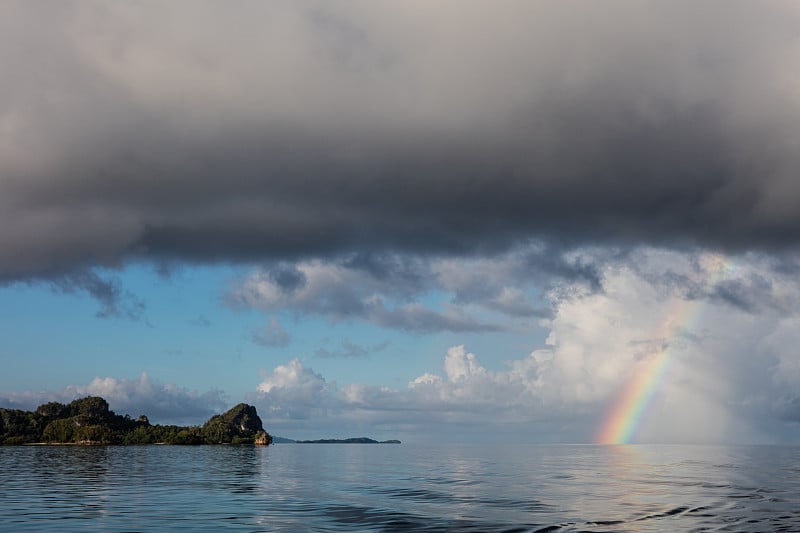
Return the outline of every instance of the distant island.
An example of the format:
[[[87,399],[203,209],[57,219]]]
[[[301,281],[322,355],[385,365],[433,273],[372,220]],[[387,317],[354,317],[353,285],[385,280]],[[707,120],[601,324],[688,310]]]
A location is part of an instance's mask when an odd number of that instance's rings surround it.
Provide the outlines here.
[[[50,402],[40,406],[33,412],[21,410],[0,408],[0,445],[43,444],[76,444],[93,445],[116,444],[128,445],[153,444],[195,445],[204,444],[245,444],[268,445],[272,443],[272,438],[265,430],[254,406],[241,403],[222,414],[213,416],[201,426],[152,425],[144,414],[135,419],[127,415],[118,415],[109,409],[109,404],[102,397],[90,396],[66,404]]]
[[[275,443],[287,443],[310,444],[401,444],[401,440],[394,440],[378,441],[370,438],[364,437],[341,439],[328,439],[306,440],[296,440],[280,437],[276,437],[274,440]]]

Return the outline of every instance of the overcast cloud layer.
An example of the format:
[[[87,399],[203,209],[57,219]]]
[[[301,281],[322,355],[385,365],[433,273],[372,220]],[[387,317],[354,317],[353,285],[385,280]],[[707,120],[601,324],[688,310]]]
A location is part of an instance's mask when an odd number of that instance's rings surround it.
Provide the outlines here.
[[[638,438],[651,441],[792,440],[800,429],[799,285],[800,259],[800,5],[792,2],[720,0],[509,1],[312,1],[28,2],[0,2],[0,285],[44,283],[58,293],[84,293],[97,300],[99,317],[124,317],[149,326],[147,301],[124,284],[128,265],[151,264],[167,279],[171,268],[211,264],[242,265],[214,305],[264,313],[239,338],[271,355],[282,351],[247,388],[268,426],[282,432],[366,427],[414,435],[426,428],[528,428],[538,439],[587,442],[624,385],[652,358],[669,350],[671,367]],[[530,335],[543,331],[549,339],[498,370],[460,339],[441,354],[443,365],[411,378],[406,387],[336,382],[313,369],[375,360],[398,345],[383,338],[384,331],[411,336]],[[51,393],[3,393],[3,405],[31,406],[38,401],[101,393],[120,411],[196,421],[225,406],[221,392],[198,393],[152,381],[108,376]],[[344,336],[314,343],[304,358],[291,351],[302,334],[315,334],[319,318],[353,327]],[[695,324],[682,323],[673,310],[689,307],[703,317]],[[192,323],[209,328],[208,308],[197,307]],[[314,321],[304,331],[292,317]]]
[[[0,18],[0,279],[15,280],[57,276],[93,265],[117,266],[128,260],[230,261],[331,256],[356,250],[456,253],[488,253],[531,238],[576,245],[587,241],[702,245],[771,249],[798,244],[797,174],[800,169],[800,82],[795,65],[800,64],[800,9],[791,2],[560,2],[316,2],[270,2],[2,3]]]

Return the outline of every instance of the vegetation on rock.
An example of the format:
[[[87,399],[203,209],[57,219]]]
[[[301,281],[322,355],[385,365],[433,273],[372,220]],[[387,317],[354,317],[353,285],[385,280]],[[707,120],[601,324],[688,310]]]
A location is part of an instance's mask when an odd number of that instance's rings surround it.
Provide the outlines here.
[[[207,443],[254,443],[258,432],[264,433],[262,423],[254,406],[240,403],[225,413],[211,417],[202,427],[202,434]]]
[[[146,416],[142,415],[134,419],[127,415],[118,415],[109,409],[109,405],[103,398],[90,396],[73,401],[67,405],[56,402],[50,402],[40,406],[34,412],[0,408],[0,445],[14,445],[32,443],[71,444],[154,444],[158,443],[175,444],[271,444],[272,438],[264,429],[254,406],[239,404],[223,414],[214,416],[201,427],[184,427],[172,425],[152,425]]]

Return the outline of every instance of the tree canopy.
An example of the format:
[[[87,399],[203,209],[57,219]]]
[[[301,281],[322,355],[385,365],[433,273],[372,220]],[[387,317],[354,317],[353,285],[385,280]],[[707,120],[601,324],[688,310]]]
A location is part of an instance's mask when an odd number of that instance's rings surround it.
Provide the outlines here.
[[[15,445],[33,443],[66,444],[153,444],[157,443],[174,444],[271,444],[272,438],[264,429],[255,407],[242,403],[222,414],[213,416],[202,426],[151,425],[147,416],[142,415],[135,419],[114,413],[105,399],[97,396],[88,396],[73,401],[67,405],[56,402],[49,402],[40,406],[34,412],[0,408],[0,445]]]

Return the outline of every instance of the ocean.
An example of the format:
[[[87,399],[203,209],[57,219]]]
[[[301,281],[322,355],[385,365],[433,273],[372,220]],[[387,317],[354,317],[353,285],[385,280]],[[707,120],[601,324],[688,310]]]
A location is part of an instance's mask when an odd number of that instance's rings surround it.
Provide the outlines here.
[[[308,531],[633,531],[800,531],[800,447],[755,446],[743,447],[619,445],[460,445],[280,444],[267,447],[237,446],[138,446],[122,447],[36,446],[0,447],[0,532],[34,531],[83,532],[186,531],[297,532]]]

